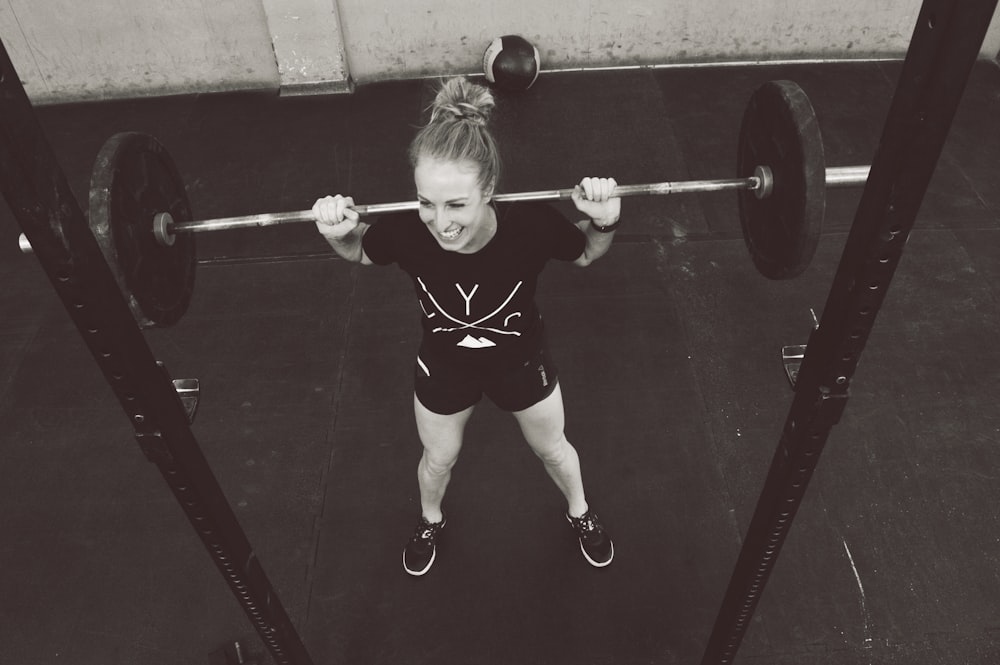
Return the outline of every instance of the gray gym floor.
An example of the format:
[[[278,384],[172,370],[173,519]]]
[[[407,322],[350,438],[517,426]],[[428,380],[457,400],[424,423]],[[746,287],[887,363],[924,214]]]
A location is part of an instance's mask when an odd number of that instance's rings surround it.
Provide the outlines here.
[[[411,416],[411,369],[418,333],[418,311],[406,276],[396,269],[361,268],[333,258],[310,224],[199,237],[199,271],[191,309],[175,327],[147,331],[148,342],[174,377],[199,377],[203,394],[194,432],[315,663],[689,664],[700,658],[792,398],[780,361],[780,346],[806,342],[813,308],[820,314],[861,192],[856,189],[830,191],[825,230],[814,264],[797,280],[773,283],[755,273],[744,246],[731,193],[628,199],[615,245],[605,259],[584,270],[553,263],[543,277],[539,298],[561,371],[570,438],[580,451],[590,498],[616,539],[616,560],[602,571],[585,565],[562,516],[562,500],[522,441],[513,420],[485,402],[473,419],[446,503],[451,522],[431,574],[416,580],[402,573],[399,552],[418,515],[415,468],[420,451]],[[736,662],[761,665],[1000,662],[1000,410],[994,404],[1000,381],[1000,68],[977,64],[914,230],[862,360],[844,416],[834,431]],[[158,473],[137,446],[129,423],[34,258],[16,250],[17,225],[5,206],[0,216],[0,440],[0,640],[3,661],[21,665],[206,663],[210,652],[238,638],[257,656],[264,649]],[[741,112],[752,89],[768,79],[789,78],[803,86],[817,110],[830,166],[869,163],[878,143],[900,62],[548,74],[526,93],[502,95],[496,129],[506,156],[506,191],[569,187],[585,175],[614,175],[621,183],[731,177]],[[82,205],[86,205],[91,163],[106,137],[123,129],[151,132],[167,145],[184,176],[196,218],[303,209],[322,193],[349,192],[361,203],[409,200],[413,188],[403,152],[431,92],[426,81],[362,86],[353,96],[280,99],[258,93],[42,107],[37,113]]]

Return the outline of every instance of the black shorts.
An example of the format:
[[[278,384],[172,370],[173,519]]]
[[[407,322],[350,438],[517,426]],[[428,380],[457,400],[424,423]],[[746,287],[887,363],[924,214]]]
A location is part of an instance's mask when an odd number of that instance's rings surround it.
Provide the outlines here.
[[[528,359],[514,366],[491,371],[467,367],[423,357],[418,355],[415,370],[415,391],[417,398],[424,407],[435,413],[446,415],[457,413],[477,404],[484,394],[500,409],[511,412],[527,409],[551,395],[557,384],[557,370],[550,356],[547,344],[543,340],[539,347]]]

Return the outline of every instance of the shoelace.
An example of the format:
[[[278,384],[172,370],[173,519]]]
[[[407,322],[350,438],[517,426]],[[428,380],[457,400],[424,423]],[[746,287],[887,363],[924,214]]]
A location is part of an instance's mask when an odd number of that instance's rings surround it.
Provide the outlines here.
[[[579,518],[571,518],[573,526],[582,533],[590,534],[601,531],[593,515],[589,512]]]
[[[424,541],[433,539],[444,524],[441,523],[435,524],[424,523],[424,524],[419,525],[412,539],[415,541]]]

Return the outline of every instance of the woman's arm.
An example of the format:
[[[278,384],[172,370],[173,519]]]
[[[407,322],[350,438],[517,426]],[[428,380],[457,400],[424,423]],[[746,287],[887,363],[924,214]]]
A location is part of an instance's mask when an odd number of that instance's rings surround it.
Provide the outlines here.
[[[363,250],[362,237],[370,225],[359,221],[359,214],[353,209],[354,203],[353,198],[337,195],[325,197],[316,201],[312,209],[316,220],[317,228],[337,254],[346,260],[367,265],[373,264]]]
[[[586,236],[586,245],[584,251],[579,258],[574,261],[575,265],[585,267],[603,256],[609,249],[612,243],[614,234],[614,228],[603,230],[597,230],[601,226],[617,227],[617,221],[610,224],[606,224],[593,219],[580,220],[576,225]]]
[[[586,235],[586,244],[583,254],[573,262],[579,266],[586,266],[604,255],[612,244],[615,229],[620,221],[620,198],[612,195],[617,183],[613,178],[585,178],[574,189],[572,199],[578,210],[589,218],[578,222],[577,226]]]

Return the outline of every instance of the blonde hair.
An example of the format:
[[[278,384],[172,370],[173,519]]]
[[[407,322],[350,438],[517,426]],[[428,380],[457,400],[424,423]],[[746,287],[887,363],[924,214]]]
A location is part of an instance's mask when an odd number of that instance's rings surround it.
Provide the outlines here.
[[[421,128],[411,143],[408,153],[411,167],[415,168],[420,158],[429,158],[434,160],[473,163],[479,170],[478,184],[484,193],[491,193],[496,186],[500,175],[501,162],[498,146],[488,126],[495,104],[492,93],[485,87],[471,82],[463,77],[456,77],[444,81],[430,108],[430,117],[427,125]]]

